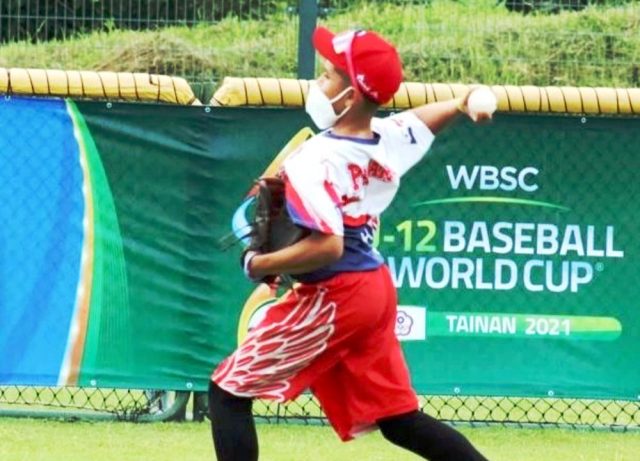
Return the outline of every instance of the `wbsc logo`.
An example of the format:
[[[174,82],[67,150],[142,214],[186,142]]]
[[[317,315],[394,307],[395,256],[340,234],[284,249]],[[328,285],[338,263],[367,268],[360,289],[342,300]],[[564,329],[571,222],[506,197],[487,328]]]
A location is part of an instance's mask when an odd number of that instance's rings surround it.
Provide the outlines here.
[[[464,165],[460,166],[456,171],[452,165],[446,165],[446,171],[452,189],[457,190],[463,185],[468,191],[477,188],[481,190],[495,190],[512,191],[519,189],[525,192],[534,192],[539,189],[535,180],[540,171],[536,168],[530,166],[520,169],[510,166],[498,167],[490,165],[475,165],[469,169]]]

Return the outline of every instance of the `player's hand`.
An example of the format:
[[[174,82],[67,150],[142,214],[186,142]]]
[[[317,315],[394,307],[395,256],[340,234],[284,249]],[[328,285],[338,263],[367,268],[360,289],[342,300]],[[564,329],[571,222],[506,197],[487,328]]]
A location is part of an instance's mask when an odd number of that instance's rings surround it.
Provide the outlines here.
[[[458,104],[458,110],[468,116],[474,123],[481,123],[491,121],[495,108],[493,105],[495,102],[495,96],[492,92],[488,92],[486,87],[470,89],[465,96],[461,98]],[[470,104],[470,97],[475,91],[477,96],[482,92],[480,104],[478,106],[478,99]],[[493,100],[486,100],[490,95]]]
[[[262,277],[256,277],[251,271],[251,262],[254,257],[260,254],[258,251],[252,250],[244,250],[241,256],[241,266],[246,277],[250,280],[254,282],[259,282]]]
[[[244,273],[247,278],[251,281],[255,283],[264,283],[268,285],[273,289],[277,288],[280,284],[281,280],[280,276],[276,275],[267,275],[257,276],[252,270],[251,263],[254,257],[260,255],[261,253],[257,251],[253,250],[245,250],[241,256],[241,264]]]

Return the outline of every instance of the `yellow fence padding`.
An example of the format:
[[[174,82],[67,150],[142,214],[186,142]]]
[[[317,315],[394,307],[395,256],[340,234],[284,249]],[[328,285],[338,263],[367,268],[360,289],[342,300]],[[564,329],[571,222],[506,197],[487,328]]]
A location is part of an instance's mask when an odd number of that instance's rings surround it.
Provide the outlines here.
[[[163,75],[139,73],[47,70],[41,69],[0,68],[0,94],[7,94],[37,96],[47,96],[136,101],[159,102],[184,105],[199,104],[191,88],[185,79]]]
[[[640,114],[640,88],[547,87],[496,85],[489,85],[498,97],[498,110],[505,112],[539,112],[589,114]],[[210,104],[220,106],[303,106],[309,84],[308,80],[264,78],[248,78],[226,77],[211,99]],[[464,95],[471,88],[478,85],[428,83],[404,82],[391,102],[384,106],[388,108],[405,109],[427,103],[447,100]]]
[[[275,106],[296,107],[303,106],[309,85],[309,80],[265,78],[245,78],[225,77],[221,85],[210,100],[210,104],[216,106]]]

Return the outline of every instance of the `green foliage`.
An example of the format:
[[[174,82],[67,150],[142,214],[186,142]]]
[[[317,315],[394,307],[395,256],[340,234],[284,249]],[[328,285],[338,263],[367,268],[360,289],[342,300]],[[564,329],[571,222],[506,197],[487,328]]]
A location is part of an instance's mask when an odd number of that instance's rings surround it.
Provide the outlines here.
[[[18,39],[45,40],[64,38],[96,30],[110,30],[114,28],[139,30],[152,29],[173,24],[185,24],[190,25],[203,21],[217,21],[225,17],[232,15],[245,19],[260,19],[273,12],[280,2],[273,0],[194,0],[190,1],[178,0],[150,0],[141,2],[128,0],[78,0],[71,2],[65,2],[45,0],[11,0],[0,3],[0,43]]]
[[[377,30],[397,45],[404,62],[406,81],[504,84],[638,87],[640,83],[640,3],[615,7],[591,6],[579,12],[566,11],[551,15],[512,13],[494,0],[469,0],[461,1],[433,0],[429,5],[400,6],[381,2],[362,2],[358,8],[336,11],[321,22],[334,30],[361,27]],[[25,42],[0,46],[0,67],[23,67],[153,72],[185,76],[192,82],[218,82],[225,76],[295,77],[297,68],[297,18],[278,8],[277,12],[262,20],[242,20],[235,16],[226,18],[214,24],[200,24],[193,27],[170,27],[152,31],[135,32],[114,28],[108,32],[96,32],[70,40],[31,44]]]
[[[631,0],[504,0],[505,5],[508,10],[527,14],[533,12],[556,13],[565,10],[577,11],[585,8],[590,5],[605,5],[610,6],[623,4]]]
[[[525,15],[510,13],[502,6],[490,1],[468,0],[464,3],[436,0],[427,8],[400,8],[392,5],[382,6],[372,3],[365,5],[342,17],[331,17],[326,23],[335,30],[357,26],[376,30],[392,39],[398,46],[405,68],[405,76],[408,81],[512,84],[517,85],[638,86],[638,58],[640,54],[640,6],[636,5],[609,8],[591,7],[579,12],[566,11],[553,15]]]

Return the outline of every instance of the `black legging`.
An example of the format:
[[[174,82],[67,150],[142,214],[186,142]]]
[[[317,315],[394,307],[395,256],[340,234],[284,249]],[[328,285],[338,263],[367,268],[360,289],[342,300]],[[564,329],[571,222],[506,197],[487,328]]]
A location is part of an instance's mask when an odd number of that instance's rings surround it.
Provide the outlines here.
[[[383,419],[377,422],[384,437],[391,442],[431,461],[488,461],[470,443],[462,434],[433,418],[418,411]],[[252,413],[252,399],[235,396],[211,382],[209,388],[209,416],[211,420],[213,441],[218,461],[258,461],[258,441]]]
[[[252,413],[252,399],[235,396],[222,389],[214,383],[210,382],[208,394],[209,398],[209,416],[211,421],[212,433],[216,455],[218,461],[258,461],[258,444],[256,431]]]
[[[384,437],[391,442],[431,461],[489,461],[483,455],[479,453],[463,435],[445,424],[419,411],[413,412],[379,420],[378,425]]]

